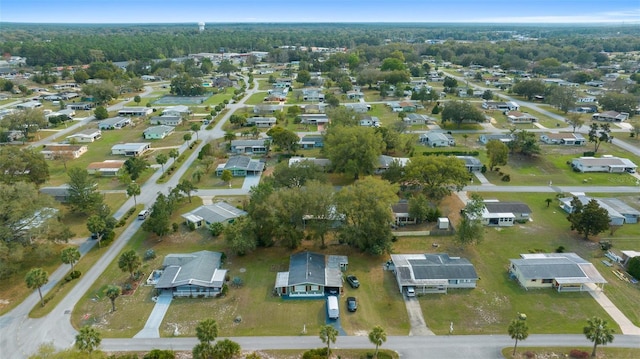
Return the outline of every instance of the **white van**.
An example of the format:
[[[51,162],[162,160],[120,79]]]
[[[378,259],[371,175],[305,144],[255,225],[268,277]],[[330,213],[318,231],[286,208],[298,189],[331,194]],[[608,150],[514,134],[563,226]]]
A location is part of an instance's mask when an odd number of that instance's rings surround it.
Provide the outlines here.
[[[143,209],[138,215],[138,220],[144,220],[149,216],[150,212],[148,209]]]
[[[338,300],[336,296],[328,296],[327,299],[327,307],[328,315],[330,319],[338,319],[339,317],[339,309]]]

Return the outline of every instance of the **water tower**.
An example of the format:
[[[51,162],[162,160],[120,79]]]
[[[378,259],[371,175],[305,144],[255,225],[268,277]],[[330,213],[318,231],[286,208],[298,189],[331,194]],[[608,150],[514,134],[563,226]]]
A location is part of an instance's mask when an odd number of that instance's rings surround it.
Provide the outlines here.
[[[203,32],[205,28],[205,23],[203,22],[199,22],[198,24],[199,32]]]

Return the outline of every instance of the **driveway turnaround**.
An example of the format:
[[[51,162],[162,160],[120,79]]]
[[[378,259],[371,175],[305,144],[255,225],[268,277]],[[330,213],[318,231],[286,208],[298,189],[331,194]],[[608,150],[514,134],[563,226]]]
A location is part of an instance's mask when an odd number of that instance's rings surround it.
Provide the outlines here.
[[[134,338],[159,338],[159,328],[173,298],[171,291],[166,293],[163,293],[158,296],[156,303],[143,329],[134,336]]]

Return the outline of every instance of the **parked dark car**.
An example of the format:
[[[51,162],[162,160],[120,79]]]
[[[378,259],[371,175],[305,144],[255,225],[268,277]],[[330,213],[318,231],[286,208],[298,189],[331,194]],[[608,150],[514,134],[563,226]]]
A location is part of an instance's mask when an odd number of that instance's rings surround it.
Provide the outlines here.
[[[346,278],[347,282],[349,283],[352,288],[358,288],[360,285],[360,283],[356,276],[352,275],[348,275]]]
[[[357,301],[355,297],[348,297],[347,300],[347,307],[348,311],[353,312],[355,312],[357,309]]]

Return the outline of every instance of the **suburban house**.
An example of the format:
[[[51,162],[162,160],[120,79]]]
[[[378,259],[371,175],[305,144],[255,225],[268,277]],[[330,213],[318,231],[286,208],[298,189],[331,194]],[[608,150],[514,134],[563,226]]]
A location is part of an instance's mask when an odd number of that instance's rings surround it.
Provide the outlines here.
[[[347,99],[356,100],[364,99],[365,96],[364,93],[363,93],[358,90],[357,91],[353,90],[351,91],[347,91]]]
[[[512,101],[506,102],[486,101],[482,103],[482,108],[485,109],[489,110],[512,111],[518,111],[520,106],[516,103]]]
[[[580,194],[574,196],[584,205],[588,204],[592,199],[596,201],[601,208],[605,209],[608,213],[610,221],[609,224],[613,226],[620,226],[626,223],[629,224],[633,224],[637,223],[640,216],[640,211],[634,208],[617,198],[593,198]],[[571,203],[574,197],[559,198],[560,206],[566,213],[572,213],[574,209]]]
[[[307,135],[302,137],[298,143],[301,149],[323,148],[324,144],[324,139],[322,135]]]
[[[328,123],[329,123],[329,119],[326,114],[303,114],[299,117],[301,117],[301,124],[318,125],[324,125]]]
[[[427,116],[421,114],[413,113],[408,113],[403,119],[404,122],[409,124],[412,125],[422,125],[427,123],[431,121]]]
[[[371,108],[371,105],[364,103],[348,103],[344,104],[345,107],[352,110],[357,113],[364,113],[368,112]]]
[[[593,264],[583,259],[574,253],[530,253],[520,255],[521,259],[510,259],[509,272],[512,279],[516,279],[525,290],[540,288],[554,288],[559,292],[591,291],[602,288],[607,281],[602,277]]]
[[[380,155],[378,158],[378,165],[376,169],[376,173],[381,173],[389,169],[389,168],[393,162],[394,162],[398,163],[401,167],[405,167],[410,160],[410,158],[393,157],[385,155]]]
[[[517,222],[522,223],[530,220],[531,209],[525,203],[516,201],[508,202],[502,202],[491,200],[485,200],[481,218],[482,224],[489,226],[512,226]]]
[[[302,91],[303,101],[320,102],[324,102],[325,96],[321,89],[303,89]]]
[[[455,140],[452,135],[442,132],[432,131],[419,135],[419,142],[432,147],[440,147],[455,146]]]
[[[403,101],[399,103],[400,109],[401,107],[402,112],[414,112],[417,110],[417,106],[415,103],[407,101]]]
[[[517,111],[510,111],[506,114],[509,121],[509,122],[514,123],[533,123],[538,121],[537,117],[534,116],[527,113],[525,113]]]
[[[113,145],[111,149],[113,155],[122,155],[134,157],[138,156],[150,149],[150,143],[126,143],[122,144]]]
[[[409,211],[409,204],[407,200],[402,200],[397,203],[392,205],[392,209],[394,220],[395,226],[403,226],[409,224],[417,224],[416,218],[410,216]]]
[[[372,116],[366,116],[359,121],[359,125],[365,127],[380,127],[380,121],[378,117]]]
[[[502,134],[496,133],[498,134],[483,134],[479,136],[479,142],[485,145],[490,141],[495,140],[501,141],[502,142],[506,144],[512,141],[513,141],[513,139],[512,135],[508,134]]]
[[[242,177],[254,175],[259,175],[264,169],[264,163],[258,160],[251,159],[249,156],[237,155],[239,156],[235,156],[229,157],[228,161],[219,165],[216,170],[216,175],[221,177],[223,170],[229,170],[234,177]]]
[[[413,289],[417,295],[432,293],[447,293],[448,288],[475,288],[479,278],[474,267],[467,259],[458,257],[451,257],[447,254],[443,253],[429,253],[425,254],[391,254],[391,262],[386,267],[395,274],[400,293],[406,293],[409,288]]]
[[[153,110],[152,108],[148,107],[124,107],[118,111],[118,115],[121,116],[146,116],[152,114]]]
[[[260,104],[262,105],[258,105],[254,106],[253,112],[256,114],[262,115],[267,114],[272,114],[283,109],[283,105],[278,105]]]
[[[333,255],[326,255],[306,251],[290,255],[289,269],[288,272],[278,272],[276,278],[274,293],[280,296],[292,298],[304,298],[323,297],[327,294],[339,294],[342,290],[343,283],[342,278],[342,272],[347,270],[348,260],[347,256]]]
[[[323,103],[320,103],[316,104],[308,104],[301,106],[302,109],[305,114],[321,114],[325,112],[325,107],[327,106]]]
[[[546,144],[553,144],[569,146],[582,146],[586,144],[587,140],[581,134],[577,133],[550,133],[541,135],[540,140]]]
[[[67,109],[76,110],[82,110],[86,111],[91,110],[94,106],[95,108],[95,104],[91,102],[80,102],[76,103],[68,104],[66,106]]]
[[[164,116],[154,116],[150,118],[150,124],[155,125],[177,126],[181,124],[182,122],[182,117],[178,116],[166,116],[162,115]]]
[[[259,128],[269,128],[276,125],[276,118],[274,117],[250,117],[246,119],[246,126],[255,126]]]
[[[268,152],[268,144],[266,139],[257,139],[255,140],[232,140],[231,143],[230,152],[237,154],[264,154]]]
[[[87,172],[91,174],[98,174],[104,177],[113,177],[118,176],[124,165],[125,161],[121,160],[106,160],[102,162],[94,162],[89,164],[87,168]]]
[[[636,171],[637,165],[628,159],[615,157],[608,155],[604,155],[598,158],[592,157],[581,157],[572,160],[571,167],[578,172],[596,172],[619,173],[629,172],[632,173]]]
[[[465,165],[469,172],[474,172],[483,170],[482,169],[483,165],[480,160],[475,157],[469,156],[457,156],[455,157],[464,161]]]
[[[97,129],[86,129],[88,130],[83,130],[76,133],[65,138],[69,142],[73,141],[81,143],[90,143],[95,141],[101,138],[101,130]]]
[[[63,203],[67,202],[69,198],[69,188],[68,184],[57,187],[41,187],[39,190],[40,193],[52,196],[55,201]]]
[[[154,126],[145,129],[142,136],[146,139],[162,139],[171,134],[176,128],[172,126],[162,125]]]
[[[184,115],[192,114],[188,106],[182,105],[178,105],[176,106],[170,106],[165,108],[162,112],[162,116],[182,117]]]
[[[615,111],[605,111],[607,112],[597,113],[593,114],[592,117],[593,120],[611,122],[622,122],[626,121],[629,117],[629,113],[624,112],[620,113]]]
[[[168,254],[164,259],[160,275],[155,284],[155,289],[159,292],[171,291],[174,297],[211,297],[218,296],[221,292],[227,274],[227,270],[221,269],[222,259],[222,253],[203,250],[201,251],[188,254]]]
[[[40,152],[43,154],[44,158],[50,160],[62,158],[69,159],[76,159],[78,158],[88,151],[88,147],[85,145],[77,145],[63,144],[53,143],[45,145],[43,150]]]
[[[101,130],[105,130],[120,129],[125,127],[126,126],[131,124],[131,120],[128,118],[117,116],[119,117],[109,118],[99,122],[97,127]]]
[[[189,226],[193,224],[194,228],[207,227],[214,223],[232,223],[237,217],[244,216],[248,213],[239,209],[223,201],[219,201],[210,205],[203,205],[187,213],[180,215],[185,219],[185,223]]]
[[[15,106],[17,109],[24,110],[33,109],[37,108],[42,107],[42,103],[37,101],[26,101],[28,102],[21,103]]]

